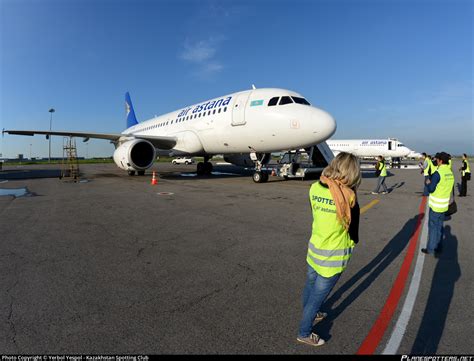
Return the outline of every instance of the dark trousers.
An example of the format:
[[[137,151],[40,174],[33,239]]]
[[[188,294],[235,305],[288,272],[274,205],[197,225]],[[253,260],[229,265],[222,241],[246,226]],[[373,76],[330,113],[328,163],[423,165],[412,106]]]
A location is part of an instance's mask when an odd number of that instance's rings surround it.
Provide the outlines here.
[[[467,178],[464,174],[462,177],[461,187],[460,196],[466,196],[467,194]]]

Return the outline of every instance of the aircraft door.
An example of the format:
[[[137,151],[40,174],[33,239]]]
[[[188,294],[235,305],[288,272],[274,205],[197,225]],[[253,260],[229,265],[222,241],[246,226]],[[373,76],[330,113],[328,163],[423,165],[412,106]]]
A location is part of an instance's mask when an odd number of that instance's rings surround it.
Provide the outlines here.
[[[238,95],[233,106],[232,115],[232,124],[233,126],[237,126],[246,124],[245,116],[245,112],[248,99],[250,95],[250,93],[243,93]]]
[[[393,145],[393,142],[392,141],[388,141],[388,150],[390,151],[394,150],[393,147],[392,143]]]

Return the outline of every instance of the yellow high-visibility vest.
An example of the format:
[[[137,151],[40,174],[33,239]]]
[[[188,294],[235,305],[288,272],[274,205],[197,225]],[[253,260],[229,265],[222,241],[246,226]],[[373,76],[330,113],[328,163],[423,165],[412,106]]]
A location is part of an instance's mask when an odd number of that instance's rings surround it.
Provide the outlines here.
[[[435,191],[429,195],[429,207],[435,212],[439,213],[443,213],[447,211],[449,206],[450,195],[453,189],[454,185],[454,177],[453,173],[447,164],[443,164],[438,167],[437,171],[440,176],[440,180],[436,187]]]
[[[328,278],[344,271],[351,257],[352,252],[355,245],[348,232],[337,219],[336,212],[336,206],[329,189],[317,182],[312,185],[309,193],[313,216],[312,235],[308,245],[307,262],[317,273],[324,277]]]
[[[470,166],[466,158],[464,161],[463,159],[463,163],[466,163],[467,168],[465,168],[467,169],[462,171],[462,176],[465,176],[466,173],[471,173],[470,170]]]

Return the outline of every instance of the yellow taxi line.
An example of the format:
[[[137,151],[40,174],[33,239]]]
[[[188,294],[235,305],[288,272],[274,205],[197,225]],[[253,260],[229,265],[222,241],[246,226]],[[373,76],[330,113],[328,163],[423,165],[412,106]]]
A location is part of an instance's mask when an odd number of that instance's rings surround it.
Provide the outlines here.
[[[364,213],[372,207],[378,203],[379,203],[380,200],[379,199],[375,199],[373,200],[369,203],[360,209],[360,214],[362,214]]]

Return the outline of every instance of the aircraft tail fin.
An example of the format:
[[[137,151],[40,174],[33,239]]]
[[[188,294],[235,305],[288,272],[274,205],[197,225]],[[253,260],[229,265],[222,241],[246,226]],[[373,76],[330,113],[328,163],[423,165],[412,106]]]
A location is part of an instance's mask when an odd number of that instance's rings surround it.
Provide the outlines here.
[[[138,124],[133,107],[130,96],[129,92],[126,92],[125,96],[125,100],[126,120],[126,124],[127,128],[129,128],[137,124]]]

